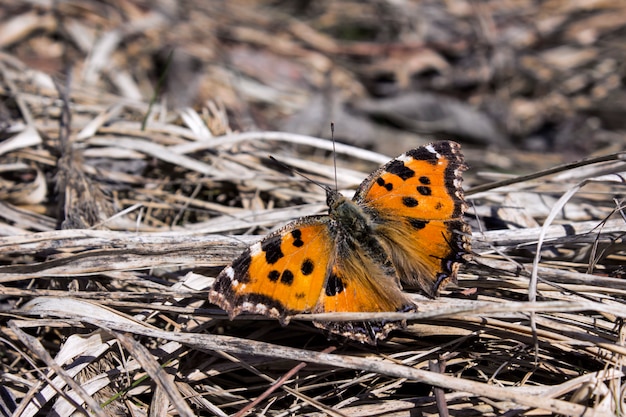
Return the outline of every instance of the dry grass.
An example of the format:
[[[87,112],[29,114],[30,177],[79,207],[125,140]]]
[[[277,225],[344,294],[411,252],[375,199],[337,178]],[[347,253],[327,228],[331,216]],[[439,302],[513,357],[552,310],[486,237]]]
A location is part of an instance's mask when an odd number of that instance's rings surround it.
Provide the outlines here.
[[[395,316],[408,319],[409,326],[375,348],[328,338],[310,325],[311,315],[296,316],[286,329],[270,319],[241,316],[232,322],[206,302],[206,290],[216,273],[245,246],[285,220],[323,211],[324,191],[267,163],[267,152],[329,184],[334,178],[327,140],[272,132],[231,134],[225,113],[215,106],[172,114],[158,106],[106,96],[94,101],[94,91],[73,91],[64,98],[46,75],[5,64],[0,68],[5,90],[24,116],[25,124],[12,124],[0,146],[2,174],[0,213],[0,293],[2,297],[0,321],[0,391],[2,415],[146,415],[243,415],[248,410],[271,416],[306,415],[358,416],[459,415],[625,415],[626,313],[624,184],[625,152],[524,178],[504,178],[504,183],[489,182],[498,176],[473,169],[466,174],[475,259],[461,271],[459,284],[434,301],[414,294],[420,312]],[[388,157],[338,144],[339,188],[348,191]],[[466,154],[471,166],[491,156],[468,148]],[[355,319],[355,315],[332,315],[333,320]]]
[[[626,415],[626,293],[624,108],[623,49],[626,9],[620,2],[391,2],[333,1],[325,3],[252,0],[201,2],[82,1],[7,3],[0,11],[0,403],[0,415],[267,415],[271,416]],[[399,154],[429,125],[483,146],[463,146],[470,168],[465,177],[473,234],[474,261],[462,268],[459,284],[434,301],[413,293],[419,312],[383,316],[409,320],[407,328],[375,347],[331,339],[310,324],[313,315],[295,316],[287,328],[261,317],[241,316],[231,322],[207,300],[207,290],[216,274],[246,246],[289,219],[325,211],[323,190],[280,169],[266,158],[269,153],[324,183],[333,183],[332,144],[326,139],[275,132],[233,133],[254,123],[311,133],[323,131],[332,113],[342,140]],[[389,156],[337,144],[339,188],[348,193]],[[158,83],[159,70],[167,75],[162,92],[176,112],[145,99]],[[589,160],[519,177],[501,172],[526,173],[586,154]],[[377,314],[315,315],[317,321],[380,318]],[[521,152],[519,148],[560,151],[556,154]]]

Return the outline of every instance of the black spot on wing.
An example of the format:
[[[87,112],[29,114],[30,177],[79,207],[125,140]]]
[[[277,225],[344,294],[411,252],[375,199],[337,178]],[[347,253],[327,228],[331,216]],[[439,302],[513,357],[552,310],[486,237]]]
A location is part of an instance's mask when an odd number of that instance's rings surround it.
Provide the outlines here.
[[[376,184],[380,186],[385,188],[388,191],[392,191],[393,189],[393,184],[391,183],[387,183],[380,177],[376,180]]]
[[[436,166],[438,159],[437,154],[432,152],[425,147],[420,147],[407,152],[407,154],[417,160],[424,161]]]
[[[427,185],[430,185],[431,183],[430,178],[425,176],[421,176],[419,179],[420,183]]]
[[[428,221],[412,218],[408,218],[408,221],[411,226],[415,229],[420,230],[424,228],[428,223]]]
[[[342,279],[333,273],[328,279],[325,290],[325,294],[328,296],[335,296],[339,294],[344,291],[345,287],[344,283],[343,283]]]
[[[301,266],[301,271],[303,275],[309,275],[313,272],[314,268],[314,264],[312,260],[307,258],[303,262]]]
[[[278,235],[270,237],[261,242],[261,249],[265,252],[265,256],[266,260],[270,265],[275,263],[284,256],[281,250],[282,237]]]
[[[268,274],[268,279],[272,282],[276,282],[280,279],[281,283],[289,286],[293,283],[294,279],[294,274],[288,269],[282,272],[282,274],[277,270],[271,270]]]
[[[280,280],[281,283],[286,285],[289,286],[293,283],[294,279],[294,275],[291,271],[287,269],[288,270],[283,271]]]
[[[419,186],[415,188],[417,190],[419,194],[426,196],[430,196],[432,194],[432,190],[430,187],[426,186]]]
[[[407,167],[402,161],[398,160],[393,160],[385,169],[386,171],[401,178],[404,181],[415,176],[415,171]]]
[[[276,270],[271,270],[268,275],[268,279],[272,282],[277,282],[280,277],[280,272]]]
[[[418,206],[418,200],[412,197],[403,197],[402,200],[403,205],[410,208]]]
[[[300,247],[304,245],[304,243],[301,238],[302,234],[300,229],[296,229],[291,232],[291,234],[294,240],[292,244],[296,247]]]

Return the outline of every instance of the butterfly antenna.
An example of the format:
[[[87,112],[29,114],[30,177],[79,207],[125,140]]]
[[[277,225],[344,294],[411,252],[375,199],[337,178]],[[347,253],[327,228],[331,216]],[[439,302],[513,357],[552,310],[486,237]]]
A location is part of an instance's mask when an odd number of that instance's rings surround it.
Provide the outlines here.
[[[295,174],[299,175],[314,184],[320,187],[326,191],[330,191],[330,187],[327,185],[313,179],[304,174],[300,171],[299,170],[280,161],[273,157],[274,156],[269,155],[270,160],[271,160],[276,163],[280,166]]]
[[[337,169],[336,154],[335,144],[334,133],[334,122],[331,122],[331,137],[333,148],[333,163],[334,167],[335,187],[335,191],[339,192],[338,191]]]

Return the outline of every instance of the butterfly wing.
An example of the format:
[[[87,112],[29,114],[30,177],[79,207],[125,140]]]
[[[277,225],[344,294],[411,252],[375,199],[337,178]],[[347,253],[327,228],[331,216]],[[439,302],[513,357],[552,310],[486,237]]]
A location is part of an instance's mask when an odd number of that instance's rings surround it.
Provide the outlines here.
[[[311,312],[317,304],[320,294],[328,276],[335,249],[335,243],[328,225],[330,219],[326,216],[313,216],[300,219],[271,234],[249,248],[219,274],[209,294],[209,300],[227,311],[231,318],[243,312],[261,314],[280,319],[283,324],[287,323],[289,315],[302,312]]]
[[[261,314],[279,319],[285,325],[290,315],[302,313],[410,311],[415,307],[403,294],[395,281],[395,274],[374,261],[363,248],[343,234],[335,221],[327,216],[313,216],[300,219],[271,234],[249,248],[229,266],[220,273],[209,293],[209,300],[227,311],[231,318],[243,312]],[[390,330],[403,326],[403,322],[393,321],[353,322],[315,321],[316,326],[359,341],[373,344],[387,336]]]
[[[389,255],[401,281],[408,285],[417,285],[430,296],[436,295],[440,287],[449,281],[455,282],[459,264],[469,251],[469,228],[462,218],[466,207],[461,186],[461,172],[466,169],[459,145],[453,142],[439,142],[414,149],[389,162],[369,176],[362,184],[354,198],[355,202],[371,215],[374,222],[374,231]]]
[[[323,291],[314,312],[398,312],[415,311],[415,306],[402,292],[397,282],[394,269],[373,260],[377,257],[367,253],[368,247],[353,241],[347,236],[340,233],[336,236],[337,250],[335,261],[332,266]],[[387,337],[391,330],[405,326],[405,321],[377,321],[315,321],[314,324],[331,332],[372,344]]]
[[[226,310],[231,318],[244,311],[279,318],[284,325],[291,314],[306,312],[372,312],[411,311],[416,308],[401,291],[397,279],[408,285],[419,285],[428,295],[435,295],[442,284],[455,280],[459,263],[469,251],[469,228],[461,218],[466,207],[461,187],[461,173],[465,168],[458,144],[451,142],[440,142],[410,151],[393,160],[369,176],[362,184],[352,203],[333,191],[328,193],[330,216],[305,217],[289,224],[251,247],[220,273],[209,293],[209,300]],[[390,330],[404,325],[397,321],[350,321],[315,321],[315,325],[359,341],[373,343],[385,337]]]

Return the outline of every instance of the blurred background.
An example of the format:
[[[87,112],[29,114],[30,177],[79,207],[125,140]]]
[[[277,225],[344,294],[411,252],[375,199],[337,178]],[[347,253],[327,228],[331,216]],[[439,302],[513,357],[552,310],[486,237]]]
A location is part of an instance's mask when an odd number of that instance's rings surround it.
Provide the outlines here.
[[[446,415],[445,401],[451,405],[451,415],[547,415],[548,411],[529,409],[549,405],[553,415],[614,414],[624,386],[624,309],[626,250],[624,238],[624,154],[538,178],[518,177],[570,161],[626,150],[626,1],[606,0],[287,0],[0,0],[0,415],[75,415],[56,376],[61,365],[74,378],[114,415],[184,415],[183,401],[207,415],[244,414],[251,397],[264,399],[255,411],[264,415],[327,415],[338,407],[347,415]],[[268,161],[268,153],[349,195],[366,176],[390,158],[364,150],[395,156],[437,137],[460,141],[469,169],[463,174],[475,260],[463,267],[458,286],[437,300],[419,299],[419,311],[437,313],[415,321],[391,343],[375,348],[379,355],[371,363],[395,362],[464,379],[462,392],[456,383],[434,392],[426,379],[389,378],[374,368],[355,371],[318,364],[294,368],[280,350],[253,345],[256,340],[318,352],[330,347],[326,336],[297,320],[286,330],[275,320],[229,322],[208,304],[206,290],[220,270],[254,240],[288,220],[327,211],[325,190]],[[146,330],[163,329],[173,334],[196,332],[244,337],[198,348],[146,336]],[[326,139],[296,137],[295,132],[329,139],[331,121],[337,140],[357,147],[338,146],[336,154]],[[247,350],[236,359],[208,351],[230,345]],[[338,344],[337,352],[375,357],[362,346]],[[135,345],[109,325],[116,322],[138,337]],[[537,241],[546,233],[537,270]],[[143,370],[160,369],[168,374],[159,379]],[[450,316],[450,308],[468,308],[462,316]],[[254,351],[275,356],[273,360],[247,355]],[[505,179],[512,183],[493,189],[492,181]],[[543,311],[542,301],[556,302]],[[428,242],[415,253],[427,253]]]
[[[212,105],[224,110],[232,131],[279,130],[329,138],[331,120],[336,124],[335,139],[394,156],[433,137],[453,138],[477,149],[487,148],[512,158],[514,164],[536,169],[601,153],[615,152],[625,147],[626,97],[624,86],[626,75],[626,2],[599,0],[502,1],[302,0],[155,1],[35,0],[15,2],[4,1],[0,10],[0,60],[11,65],[41,71],[74,90],[83,89],[90,94],[146,101],[154,97],[171,109]],[[0,122],[7,123],[19,116],[6,96],[0,98]]]

